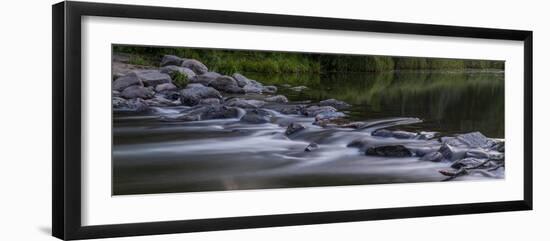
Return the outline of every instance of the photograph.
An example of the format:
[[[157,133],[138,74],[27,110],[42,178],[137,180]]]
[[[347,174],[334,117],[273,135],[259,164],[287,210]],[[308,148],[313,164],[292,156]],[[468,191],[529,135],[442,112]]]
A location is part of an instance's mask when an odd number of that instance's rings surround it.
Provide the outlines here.
[[[501,181],[505,179],[505,98],[505,60],[435,58],[419,56],[392,56],[338,53],[302,52],[174,46],[155,46],[120,44],[111,45],[111,80],[93,80],[112,82],[112,195],[149,194],[285,188],[307,188],[352,185],[368,185],[443,182],[467,181],[472,182]]]

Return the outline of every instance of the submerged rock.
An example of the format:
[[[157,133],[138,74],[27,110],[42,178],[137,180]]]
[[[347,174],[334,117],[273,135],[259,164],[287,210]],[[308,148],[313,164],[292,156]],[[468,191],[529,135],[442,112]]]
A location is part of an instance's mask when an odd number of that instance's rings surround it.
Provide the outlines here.
[[[367,155],[383,156],[394,157],[407,157],[412,156],[412,152],[408,149],[402,145],[390,145],[386,146],[381,146],[368,148],[365,153]]]
[[[422,157],[420,160],[424,161],[439,162],[443,160],[444,159],[443,155],[439,152],[430,152],[432,153],[428,153],[423,156]]]
[[[287,103],[288,101],[288,100],[285,96],[281,95],[278,95],[274,96],[265,98],[265,101],[272,102],[283,103]]]
[[[444,143],[438,151],[442,154],[444,158],[451,161],[455,161],[455,160],[464,158],[466,153],[465,149],[459,147],[453,146],[447,143]]]
[[[276,93],[278,89],[277,88],[276,86],[263,86],[262,91],[264,93],[272,94]]]
[[[250,93],[261,94],[262,92],[262,88],[261,86],[257,86],[252,84],[248,84],[243,87],[242,88],[245,93]]]
[[[303,110],[303,115],[313,117],[321,113],[328,112],[334,112],[338,111],[333,107],[329,106],[309,106]]]
[[[193,85],[189,84],[185,89],[181,90],[181,96],[180,98],[183,105],[193,106],[199,104],[202,99],[212,98],[221,99],[222,97],[220,93],[218,91],[211,87],[207,87],[200,85]]]
[[[188,111],[180,115],[176,116],[169,116],[161,117],[161,120],[166,121],[192,121],[207,120],[216,119],[237,118],[240,114],[240,110],[237,108],[220,105],[205,105],[203,106],[195,107]]]
[[[319,145],[317,143],[313,142],[311,143],[306,147],[304,151],[307,152],[311,152],[315,150],[319,149]]]
[[[418,135],[417,133],[404,131],[393,131],[385,129],[379,129],[372,132],[373,137],[374,136],[385,137],[391,137],[399,139],[413,139],[417,137]]]
[[[220,104],[220,99],[214,98],[207,98],[205,99],[201,99],[199,103],[199,104],[204,105],[216,105]]]
[[[277,104],[273,104],[274,102],[270,103],[263,107],[269,109],[282,113],[282,114],[293,115],[302,114],[303,110],[306,107],[303,105],[293,105]]]
[[[337,109],[346,109],[352,106],[343,101],[341,101],[334,99],[328,99],[319,102],[319,106],[329,106],[333,107]]]
[[[238,107],[246,109],[254,108],[253,109],[261,107],[266,104],[264,103],[266,102],[259,100],[237,98],[233,98],[228,100],[224,103],[229,106]]]
[[[298,123],[294,122],[289,125],[288,126],[285,132],[286,135],[288,136],[296,133],[301,131],[305,129],[305,127]]]
[[[195,73],[201,75],[207,72],[208,72],[208,68],[202,63],[194,59],[185,59],[181,64],[182,67],[185,67],[190,69]]]
[[[473,148],[489,148],[495,144],[495,141],[488,138],[479,132],[470,132],[472,133],[461,134],[454,137],[442,137],[441,139],[442,143],[447,144],[454,147]]]
[[[451,165],[451,167],[457,169],[464,168],[469,169],[480,168],[487,163],[488,163],[488,160],[487,159],[483,159],[468,157],[470,158],[466,158],[454,161]]]

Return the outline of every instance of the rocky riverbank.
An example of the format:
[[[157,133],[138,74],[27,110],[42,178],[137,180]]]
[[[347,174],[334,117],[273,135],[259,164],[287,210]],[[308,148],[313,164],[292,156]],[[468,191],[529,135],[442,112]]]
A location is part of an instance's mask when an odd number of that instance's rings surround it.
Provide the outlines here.
[[[448,180],[467,175],[481,175],[487,177],[503,178],[504,164],[504,141],[491,139],[478,132],[469,133],[452,136],[442,136],[435,132],[423,131],[418,133],[397,129],[397,127],[422,121],[415,118],[404,118],[393,120],[379,120],[351,121],[348,117],[347,110],[352,106],[340,100],[328,99],[315,103],[306,101],[300,102],[290,102],[286,96],[277,93],[281,87],[294,91],[306,91],[308,86],[293,86],[287,85],[275,86],[267,85],[238,73],[229,76],[214,72],[197,60],[165,55],[162,60],[159,67],[138,67],[123,63],[125,58],[115,57],[113,64],[112,104],[115,114],[149,113],[156,116],[157,121],[171,123],[185,123],[224,119],[234,119],[244,124],[257,125],[270,123],[278,125],[285,133],[276,137],[288,139],[299,138],[300,133],[312,127],[293,121],[293,118],[280,118],[280,115],[296,116],[311,118],[311,125],[322,130],[331,130],[354,136],[353,133],[365,134],[365,137],[358,136],[341,148],[356,148],[361,155],[395,158],[413,157],[423,162],[448,163],[448,167],[439,171],[442,175],[442,180]],[[323,149],[323,140],[313,138],[302,147],[305,153],[313,153]],[[171,111],[158,111],[167,107]],[[245,148],[254,149],[253,145]]]

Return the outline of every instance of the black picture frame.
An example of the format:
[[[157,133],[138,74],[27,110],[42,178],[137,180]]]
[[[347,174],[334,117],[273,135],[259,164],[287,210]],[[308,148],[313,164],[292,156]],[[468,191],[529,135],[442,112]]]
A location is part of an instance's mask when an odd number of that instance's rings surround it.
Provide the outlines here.
[[[52,6],[53,39],[52,43],[53,83],[53,132],[52,169],[53,181],[52,210],[53,236],[66,240],[191,232],[298,225],[435,216],[526,210],[532,210],[532,118],[533,114],[532,81],[532,56],[533,52],[532,31],[451,26],[345,19],[207,10],[81,2],[61,2]],[[90,226],[82,226],[81,221],[81,86],[81,20],[82,16],[94,16],[184,21],[306,28],[336,30],[365,31],[369,32],[459,37],[524,41],[524,162],[523,199],[497,202],[469,203],[464,204],[358,210],[348,210],[324,212],[203,219]]]

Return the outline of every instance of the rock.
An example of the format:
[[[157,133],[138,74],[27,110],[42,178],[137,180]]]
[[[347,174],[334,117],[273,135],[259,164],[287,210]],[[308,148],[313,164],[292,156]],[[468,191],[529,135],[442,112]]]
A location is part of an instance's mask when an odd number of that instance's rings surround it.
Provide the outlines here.
[[[175,101],[167,99],[162,96],[158,95],[155,96],[155,97],[151,99],[145,100],[145,104],[146,102],[148,106],[160,107],[171,106],[179,105],[180,103],[179,101]]]
[[[158,92],[168,91],[173,90],[177,90],[177,88],[174,84],[170,83],[163,83],[165,84],[160,84],[155,87],[155,91]]]
[[[351,122],[347,123],[340,125],[340,127],[345,128],[349,128],[358,129],[363,127],[366,123],[364,122]]]
[[[220,76],[215,79],[209,83],[209,87],[210,86],[220,91],[226,92],[229,93],[244,93],[244,91],[238,86],[236,80],[229,76]]]
[[[254,109],[256,110],[251,110],[246,113],[241,119],[241,121],[253,124],[262,124],[271,122],[271,114],[267,111],[259,109]]]
[[[293,122],[287,128],[285,132],[286,135],[289,136],[296,133],[301,131],[305,129],[305,127],[299,123]]]
[[[239,98],[233,98],[231,99],[226,101],[226,105],[229,106],[242,108],[247,109],[253,109],[261,107],[265,104],[265,102],[260,100],[250,100]]]
[[[184,89],[180,91],[181,95],[180,98],[183,105],[193,106],[199,104],[201,100],[201,99],[212,98],[221,99],[222,97],[220,93],[215,89],[211,87],[207,87],[200,85],[191,85],[193,84],[189,85]]]
[[[134,72],[136,73],[138,77],[144,85],[145,86],[153,86],[153,87],[157,85],[167,83],[171,83],[171,77],[167,74],[161,73],[158,71],[144,70],[146,71],[138,71]]]
[[[285,96],[281,95],[278,95],[274,96],[265,98],[265,101],[272,102],[283,103],[287,103],[288,101],[288,100]]]
[[[148,99],[153,97],[154,95],[154,91],[153,91],[148,88],[147,88],[140,86],[134,86],[136,85],[128,87],[121,92],[121,96],[127,99],[132,99],[137,98]]]
[[[309,88],[305,86],[304,86],[295,86],[297,87],[292,87],[288,89],[298,92],[304,91],[304,90]]]
[[[337,109],[346,109],[352,106],[343,101],[341,101],[334,99],[328,99],[319,102],[319,106],[331,106]]]
[[[390,145],[386,146],[381,146],[368,148],[365,153],[367,155],[383,156],[394,157],[407,157],[412,156],[412,152],[408,149],[402,145]]]
[[[185,60],[177,56],[171,55],[164,55],[161,61],[160,65],[161,67],[166,66],[173,65],[180,66],[183,62]]]
[[[130,73],[126,75],[118,78],[113,82],[113,87],[112,85],[113,90],[119,91],[123,91],[125,89],[130,86],[143,86],[142,82],[140,80],[137,76],[136,73]]]
[[[262,92],[262,88],[261,86],[257,86],[252,84],[248,84],[243,87],[243,91],[246,93],[252,93],[261,94]]]
[[[439,152],[432,152],[423,156],[420,160],[424,161],[439,162],[443,160],[444,159],[443,155]]]
[[[482,159],[487,159],[491,156],[486,152],[481,150],[470,150],[465,152],[465,157],[468,157]]]
[[[303,110],[306,107],[303,105],[288,105],[272,104],[273,102],[263,107],[269,109],[282,113],[283,114],[291,115],[291,114],[295,115],[298,114],[302,114]]]
[[[429,140],[435,138],[437,134],[437,132],[432,132],[422,131],[417,135],[417,139],[424,140]]]
[[[330,120],[337,119],[347,116],[345,114],[341,112],[337,112],[325,111],[326,112],[322,112],[315,115],[315,119],[316,123],[318,121]]]
[[[247,85],[252,85],[252,83],[248,78],[243,75],[238,73],[234,73],[233,76],[234,79],[236,80],[239,87],[243,88]]]
[[[488,138],[479,132],[472,132],[470,133],[462,134],[455,137],[442,137],[441,139],[442,143],[447,144],[451,146],[457,147],[478,148],[489,148],[495,144],[495,141]]]
[[[199,102],[200,105],[216,105],[220,104],[220,100],[216,98],[208,98],[204,99],[201,99]]]
[[[138,98],[136,99],[126,100],[118,97],[114,97],[112,101],[113,105],[113,110],[116,112],[143,112],[148,111],[149,107],[148,106],[143,99]]]
[[[206,72],[208,73],[201,74],[189,79],[190,83],[199,83],[204,85],[207,86],[213,81],[217,78],[221,76],[219,73],[213,72]]]
[[[313,142],[311,143],[306,147],[304,151],[307,152],[311,152],[315,150],[319,149],[319,145],[317,143]]]
[[[175,89],[173,90],[166,90],[159,92],[156,93],[156,95],[158,95],[162,96],[162,97],[167,99],[173,101],[179,100],[180,96],[180,92]]]
[[[501,142],[497,142],[489,149],[504,153],[505,151],[505,142],[503,141],[499,141]]]
[[[262,91],[264,93],[273,94],[277,92],[277,87],[275,86],[263,86]]]
[[[194,73],[196,73],[200,75],[205,73],[208,72],[208,68],[202,63],[194,59],[187,59],[182,62],[181,66],[184,67],[191,69]]]
[[[385,137],[393,137],[399,139],[413,139],[417,137],[417,133],[410,132],[404,131],[393,131],[385,129],[379,129],[372,132],[373,137],[374,136]]]
[[[239,109],[237,108],[220,105],[206,105],[204,106],[196,107],[183,114],[178,116],[162,117],[161,120],[166,121],[192,121],[205,120],[218,119],[235,118],[239,117],[240,113]]]
[[[166,74],[173,76],[173,74],[177,72],[186,76],[188,80],[195,77],[196,75],[191,69],[183,67],[173,65],[170,65],[160,68],[160,72]]]
[[[112,92],[112,96],[115,97],[120,97],[120,93],[121,94],[119,91],[113,90]]]
[[[310,106],[303,110],[303,113],[304,115],[312,117],[324,112],[334,112],[338,111],[333,107],[329,106]]]
[[[441,146],[441,147],[438,151],[442,154],[444,158],[451,161],[455,161],[455,160],[464,158],[465,156],[466,151],[463,149],[459,147],[452,146],[446,143]]]

